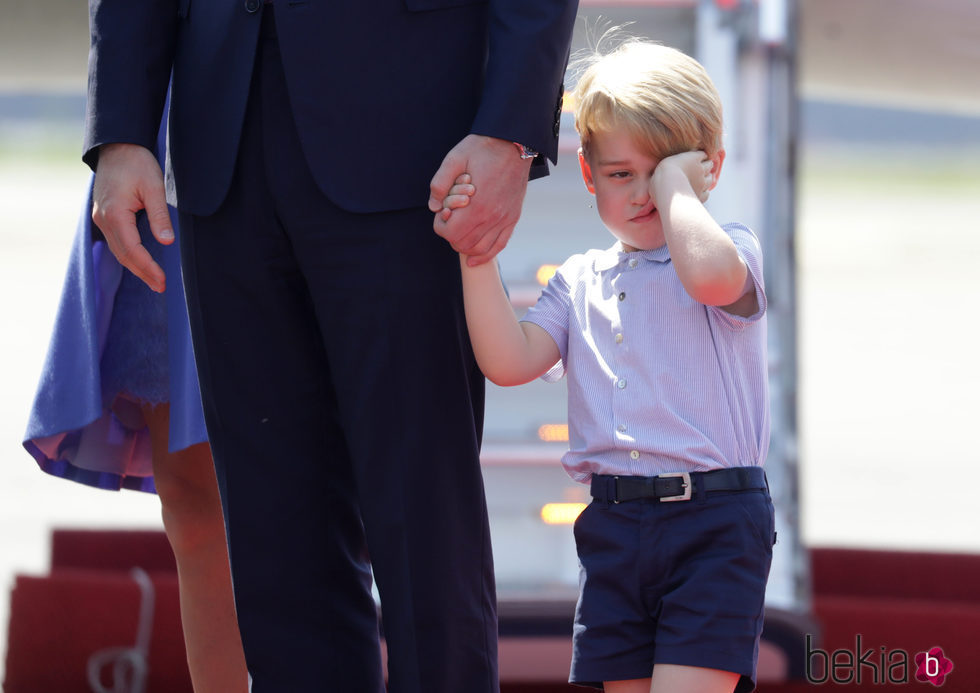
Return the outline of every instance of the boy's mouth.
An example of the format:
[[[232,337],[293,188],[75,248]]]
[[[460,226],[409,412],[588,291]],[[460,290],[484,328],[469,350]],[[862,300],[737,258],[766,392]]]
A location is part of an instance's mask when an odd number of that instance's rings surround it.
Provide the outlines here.
[[[640,211],[640,213],[632,218],[631,221],[639,223],[648,221],[654,217],[657,212],[657,208],[652,204]]]

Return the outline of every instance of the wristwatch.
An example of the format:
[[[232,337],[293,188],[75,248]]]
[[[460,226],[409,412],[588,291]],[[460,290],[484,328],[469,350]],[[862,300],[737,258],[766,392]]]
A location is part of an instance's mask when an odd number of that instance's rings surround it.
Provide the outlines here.
[[[518,149],[523,160],[533,159],[538,156],[538,152],[524,145],[517,142],[512,142]]]

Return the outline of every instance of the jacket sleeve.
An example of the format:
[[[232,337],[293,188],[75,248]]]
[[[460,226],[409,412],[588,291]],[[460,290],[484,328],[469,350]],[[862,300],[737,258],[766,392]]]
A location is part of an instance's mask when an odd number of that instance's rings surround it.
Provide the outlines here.
[[[472,128],[472,133],[493,136],[518,142],[538,151],[542,156],[535,161],[543,164],[544,156],[556,163],[564,76],[578,0],[490,0],[489,54],[484,87],[479,109]]]
[[[93,170],[97,167],[98,147],[103,144],[121,142],[140,144],[154,152],[172,67],[178,16],[178,0],[89,0],[91,39],[88,68],[88,89],[83,154],[83,159]]]

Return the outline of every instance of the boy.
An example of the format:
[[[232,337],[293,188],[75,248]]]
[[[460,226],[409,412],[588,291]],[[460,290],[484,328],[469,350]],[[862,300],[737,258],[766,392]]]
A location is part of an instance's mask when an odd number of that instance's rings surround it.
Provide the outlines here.
[[[561,461],[574,479],[591,485],[593,500],[576,521],[575,535],[581,566],[581,589],[575,620],[571,682],[619,693],[747,692],[753,690],[765,591],[774,541],[773,510],[763,471],[769,436],[765,311],[760,245],[752,232],[740,224],[717,225],[702,204],[717,181],[724,159],[720,97],[700,64],[674,49],[633,40],[591,64],[576,87],[576,126],[582,141],[579,158],[585,185],[594,196],[601,220],[618,241],[611,249],[573,256],[554,275],[537,303],[518,324],[506,297],[494,262],[472,267],[461,257],[467,324],[476,358],[485,375],[499,385],[518,385],[543,375],[550,379],[568,375],[570,448]],[[445,215],[474,192],[469,177],[460,177],[446,202]]]

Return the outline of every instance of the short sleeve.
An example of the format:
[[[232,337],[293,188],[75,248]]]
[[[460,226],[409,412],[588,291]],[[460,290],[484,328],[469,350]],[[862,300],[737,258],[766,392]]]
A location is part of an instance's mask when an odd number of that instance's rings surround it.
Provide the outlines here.
[[[752,280],[754,290],[756,294],[758,309],[753,315],[745,317],[734,315],[725,311],[720,306],[710,306],[709,310],[725,323],[736,329],[740,329],[745,326],[760,320],[767,310],[767,300],[765,292],[762,253],[761,243],[755,234],[747,227],[739,223],[728,223],[722,227],[732,240],[739,255],[745,263]]]
[[[564,376],[568,347],[571,301],[570,284],[565,273],[568,263],[565,263],[551,278],[535,304],[529,309],[521,321],[536,324],[550,335],[559,349],[561,359],[541,377],[548,382],[556,382]]]

